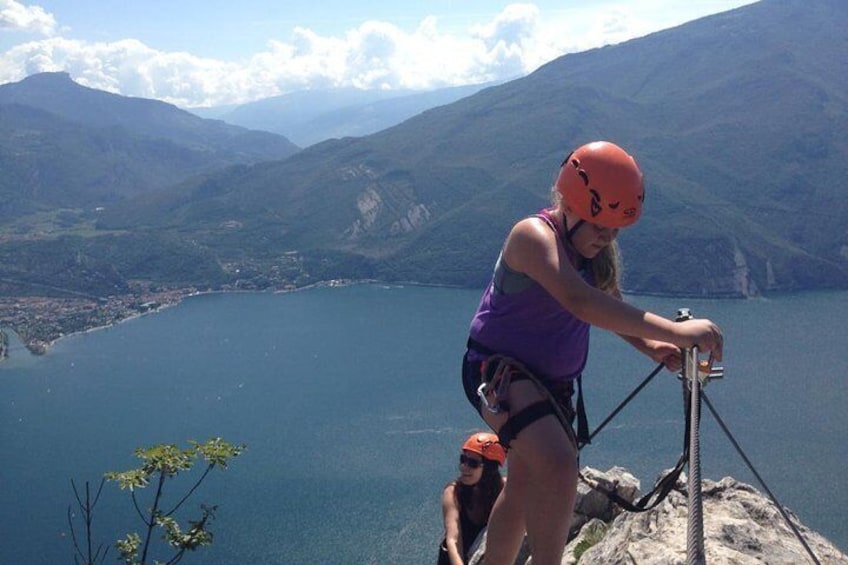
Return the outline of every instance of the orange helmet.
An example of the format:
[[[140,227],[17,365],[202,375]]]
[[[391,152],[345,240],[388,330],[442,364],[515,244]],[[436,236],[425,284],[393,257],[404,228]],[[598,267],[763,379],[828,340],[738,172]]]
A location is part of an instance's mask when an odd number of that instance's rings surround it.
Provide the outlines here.
[[[496,461],[499,465],[503,465],[506,459],[506,452],[500,443],[498,436],[492,433],[484,432],[472,434],[463,444],[462,449],[476,453],[484,458],[492,461]]]
[[[628,226],[636,222],[640,216],[645,194],[642,174],[635,160],[620,147],[610,142],[596,141],[582,146],[571,153],[562,164],[555,185],[562,198],[562,202],[572,210],[582,220],[607,228],[619,228]]]

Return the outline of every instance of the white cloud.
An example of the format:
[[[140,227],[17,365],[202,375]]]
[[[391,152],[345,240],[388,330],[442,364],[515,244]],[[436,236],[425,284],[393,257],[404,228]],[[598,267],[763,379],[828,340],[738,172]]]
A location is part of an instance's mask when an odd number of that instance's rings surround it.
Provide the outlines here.
[[[39,6],[26,6],[14,0],[0,0],[0,31],[7,30],[27,32],[32,32],[48,36],[54,35],[56,29],[56,22],[54,16]]]
[[[506,79],[525,74],[562,54],[632,37],[637,22],[620,11],[582,20],[569,13],[542,20],[538,8],[532,4],[511,4],[489,21],[469,28],[465,35],[443,33],[435,16],[423,19],[411,32],[386,22],[367,21],[339,36],[322,36],[307,28],[295,27],[289,40],[270,39],[265,50],[239,62],[203,58],[186,52],[164,52],[132,39],[108,43],[98,43],[54,37],[18,45],[0,55],[0,83],[19,80],[32,73],[44,71],[65,71],[83,85],[126,95],[160,99],[184,106],[218,105],[243,102],[308,88],[352,86],[357,88],[422,89]],[[44,15],[44,25],[55,29],[55,22],[39,8],[26,8],[8,0],[0,0],[0,6]]]
[[[525,41],[533,39],[534,32],[539,20],[539,10],[534,4],[512,4],[507,7],[489,23],[472,27],[473,35],[483,40],[487,48],[492,49],[499,43],[508,44],[519,44]]]
[[[95,43],[59,38],[51,38],[19,45],[0,55],[0,82],[14,81],[36,72],[66,71],[79,83],[95,88],[128,95],[155,98],[189,99],[199,93],[193,91],[195,85],[202,84],[201,76],[204,71],[213,70],[222,65],[218,62],[205,60],[185,53],[164,53],[148,47],[136,40],[125,40],[109,43]]]

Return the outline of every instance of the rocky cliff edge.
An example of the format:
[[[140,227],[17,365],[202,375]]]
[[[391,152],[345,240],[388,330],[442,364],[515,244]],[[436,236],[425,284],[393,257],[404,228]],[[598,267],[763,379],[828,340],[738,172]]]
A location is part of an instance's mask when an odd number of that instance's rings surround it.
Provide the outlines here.
[[[688,509],[686,481],[683,476],[665,500],[652,510],[642,513],[623,512],[604,495],[580,482],[570,541],[563,556],[562,565],[631,565],[686,565]],[[753,487],[726,476],[718,482],[703,480],[702,487],[704,545],[707,563],[711,565],[800,565],[815,563],[771,500]],[[617,492],[622,497],[632,502],[640,497],[640,482],[626,470],[618,467],[603,472],[586,467],[582,470],[584,475]],[[787,509],[787,513],[820,563],[824,565],[848,565],[848,557],[823,536],[807,528]],[[483,532],[469,565],[484,565],[485,532]],[[516,565],[532,565],[526,543],[516,561]]]

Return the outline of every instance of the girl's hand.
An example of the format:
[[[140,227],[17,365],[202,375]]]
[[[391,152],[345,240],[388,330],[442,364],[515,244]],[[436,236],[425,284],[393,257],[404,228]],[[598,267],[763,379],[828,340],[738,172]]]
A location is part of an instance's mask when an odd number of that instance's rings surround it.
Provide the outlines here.
[[[704,352],[709,351],[711,360],[721,361],[723,350],[723,336],[718,326],[708,319],[695,319],[676,323],[680,325],[681,335],[687,343],[683,347],[690,347],[695,346],[700,351]]]
[[[619,334],[622,338],[651,359],[656,363],[662,363],[669,371],[678,372],[682,367],[682,355],[679,347],[673,343],[668,342],[629,336]]]
[[[679,347],[671,343],[649,340],[645,340],[645,344],[647,348],[646,354],[655,362],[664,364],[669,371],[678,372],[682,369],[682,357]]]

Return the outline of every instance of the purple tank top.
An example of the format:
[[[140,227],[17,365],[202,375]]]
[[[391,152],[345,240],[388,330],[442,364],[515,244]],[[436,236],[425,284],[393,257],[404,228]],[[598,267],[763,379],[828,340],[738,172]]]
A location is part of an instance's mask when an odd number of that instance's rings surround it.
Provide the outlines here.
[[[511,277],[524,277],[526,281],[519,290],[510,292],[498,285],[498,272],[504,269],[510,270],[499,257],[495,276],[484,292],[470,328],[470,337],[486,349],[512,357],[522,362],[532,371],[540,376],[556,380],[569,380],[579,376],[586,364],[589,345],[589,324],[578,319],[567,310],[539,284],[525,275],[511,270]],[[556,223],[551,221],[549,213],[545,210],[537,216],[544,220],[561,238]],[[593,278],[587,269],[580,274],[590,284],[594,284]],[[469,354],[471,359],[482,359],[487,355],[471,350]],[[576,256],[569,245],[564,245],[571,258]]]

